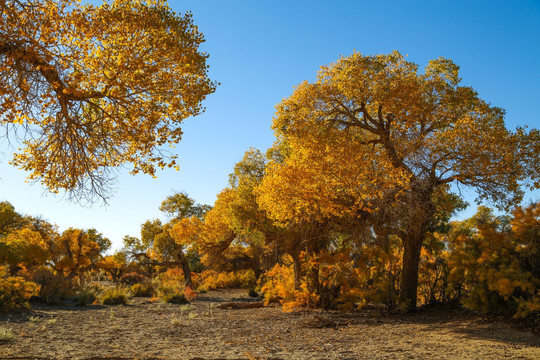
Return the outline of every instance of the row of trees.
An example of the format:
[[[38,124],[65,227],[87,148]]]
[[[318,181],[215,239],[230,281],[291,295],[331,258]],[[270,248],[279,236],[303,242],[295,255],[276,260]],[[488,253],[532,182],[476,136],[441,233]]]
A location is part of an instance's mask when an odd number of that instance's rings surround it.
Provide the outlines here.
[[[111,241],[94,229],[84,230],[71,228],[60,233],[55,225],[41,219],[19,214],[9,202],[0,202],[0,291],[2,299],[0,308],[9,307],[11,297],[18,292],[16,288],[12,289],[6,285],[14,282],[23,288],[31,288],[35,290],[29,294],[37,296],[48,302],[55,303],[79,280],[83,279],[90,272],[100,268],[107,269],[107,265],[110,261],[106,255],[111,246]]]
[[[185,193],[172,196],[162,208],[173,216],[166,224],[154,220],[144,224],[141,238],[125,238],[125,259],[152,267],[176,264],[185,269],[187,286],[191,285],[188,254],[198,254],[202,263],[225,269],[253,268],[258,276],[290,256],[294,287],[310,306],[330,304],[345,287],[327,287],[324,278],[329,270],[322,259],[333,258],[340,266],[353,261],[351,269],[359,269],[357,260],[380,243],[399,252],[397,293],[401,304],[408,309],[417,306],[421,254],[431,236],[448,226],[448,218],[463,205],[456,191],[461,186],[474,187],[480,199],[489,201],[506,210],[520,203],[524,187],[539,188],[540,131],[519,128],[512,132],[504,126],[504,111],[483,101],[471,87],[460,86],[459,69],[450,59],[431,60],[423,71],[395,51],[387,55],[366,56],[356,53],[322,68],[314,82],[304,82],[278,105],[273,125],[277,140],[266,156],[252,149],[235,168],[227,188],[220,193],[212,209],[194,203]],[[201,103],[217,86],[207,78],[206,55],[197,49],[204,40],[189,15],[175,15],[164,0],[140,1],[115,0],[97,7],[72,1],[0,0],[0,122],[9,130],[23,128],[26,135],[12,163],[31,172],[30,178],[40,181],[52,191],[66,190],[78,198],[108,197],[112,170],[128,162],[133,165],[132,172],[155,174],[155,167],[175,166],[175,160],[162,151],[162,145],[177,143],[181,137],[180,121],[203,111]],[[106,260],[112,277],[121,255]],[[78,239],[92,237],[86,231],[69,235]],[[367,283],[377,283],[371,274]],[[17,272],[15,264],[8,270]]]
[[[397,234],[380,231],[378,223],[346,221],[339,219],[296,222],[292,225],[274,220],[261,208],[262,198],[266,193],[265,176],[271,163],[258,150],[250,149],[230,176],[229,186],[220,193],[213,207],[203,217],[175,218],[167,227],[174,243],[179,245],[200,271],[201,267],[224,271],[253,270],[267,301],[281,301],[286,307],[317,306],[349,310],[364,304],[383,304],[391,308],[411,308],[410,303],[403,299],[404,253],[406,245]],[[484,311],[510,311],[522,317],[539,310],[540,294],[540,204],[536,203],[524,208],[517,207],[511,215],[495,216],[490,208],[480,207],[477,214],[470,219],[451,222],[450,218],[456,210],[464,208],[466,204],[455,195],[445,191],[437,194],[433,200],[437,210],[424,235],[418,261],[417,279],[418,283],[418,301],[414,304],[446,303],[460,301],[472,308]]]
[[[395,239],[401,247],[399,298],[406,308],[416,307],[417,302],[419,263],[428,234],[444,226],[453,213],[465,205],[453,190],[463,186],[474,187],[481,200],[487,200],[507,210],[521,201],[524,187],[539,187],[538,176],[539,133],[537,129],[509,131],[504,124],[504,111],[483,101],[472,88],[459,85],[459,69],[452,61],[442,58],[429,62],[423,73],[396,51],[388,55],[366,56],[356,53],[321,69],[315,82],[299,84],[291,96],[278,105],[273,125],[278,140],[265,156],[255,150],[248,151],[231,176],[229,187],[219,194],[214,207],[205,218],[206,235],[196,238],[205,256],[230,254],[249,248],[253,253],[249,261],[264,264],[265,245],[273,244],[272,250],[289,254],[294,265],[296,287],[300,287],[302,278],[309,292],[321,297],[321,270],[317,258],[335,250],[339,244],[356,247],[366,243],[366,239]],[[303,273],[301,261],[312,263]]]
[[[94,280],[108,280],[125,284],[146,283],[132,289],[147,296],[165,287],[170,287],[180,294],[193,287],[199,291],[222,286],[254,286],[257,279],[267,302],[280,301],[286,309],[307,306],[312,307],[337,308],[348,311],[367,304],[384,305],[390,308],[407,307],[400,300],[403,244],[396,235],[378,235],[371,231],[360,233],[353,227],[321,228],[318,252],[309,251],[307,245],[313,240],[306,237],[304,228],[294,232],[269,224],[260,228],[260,222],[253,223],[252,202],[242,202],[239,191],[240,170],[262,158],[260,152],[250,150],[231,176],[231,184],[220,196],[214,208],[197,204],[185,194],[179,193],[168,197],[160,208],[172,216],[170,221],[150,220],[141,225],[141,237],[124,237],[124,247],[109,256],[110,241],[94,230],[69,229],[60,234],[54,226],[42,220],[19,215],[8,202],[0,203],[0,307],[5,310],[20,305],[34,295],[51,304],[83,290]],[[476,215],[467,220],[450,222],[448,216],[440,216],[438,224],[427,232],[419,262],[419,302],[423,304],[462,302],[465,306],[487,312],[510,312],[520,317],[540,311],[540,203],[523,208],[516,208],[511,215],[495,216],[490,208],[480,207]],[[156,279],[157,288],[152,289],[147,279]],[[181,290],[179,282],[183,277],[185,290]]]

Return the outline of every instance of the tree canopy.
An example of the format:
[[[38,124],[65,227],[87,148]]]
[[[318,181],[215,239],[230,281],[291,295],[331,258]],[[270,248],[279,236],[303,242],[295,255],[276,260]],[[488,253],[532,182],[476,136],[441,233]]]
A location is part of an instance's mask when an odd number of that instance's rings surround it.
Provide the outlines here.
[[[114,0],[95,6],[72,0],[0,0],[0,123],[7,128],[8,134],[23,129],[22,145],[11,163],[30,172],[29,178],[41,182],[53,192],[64,190],[77,199],[107,198],[114,179],[113,169],[131,163],[131,173],[143,172],[154,176],[157,168],[176,166],[175,158],[161,147],[179,142],[182,134],[180,124],[185,118],[199,114],[204,110],[200,103],[215,90],[216,84],[208,78],[206,60],[208,55],[198,50],[204,39],[193,22],[191,14],[177,14],[170,9],[165,0],[144,0],[140,1]]]
[[[418,263],[425,234],[436,213],[436,198],[452,184],[474,187],[479,195],[479,200],[489,200],[507,209],[520,202],[523,194],[522,186],[538,187],[537,158],[529,149],[538,147],[538,130],[512,132],[505,127],[503,110],[487,103],[470,87],[460,86],[459,69],[451,60],[441,58],[429,62],[422,74],[417,65],[408,61],[398,51],[387,55],[366,56],[355,53],[321,69],[315,82],[305,82],[299,85],[292,94],[278,105],[273,126],[282,156],[272,163],[260,189],[260,202],[273,218],[282,222],[314,221],[323,223],[329,219],[346,218],[367,221],[380,234],[395,234],[404,244],[401,296],[413,306],[416,302]]]

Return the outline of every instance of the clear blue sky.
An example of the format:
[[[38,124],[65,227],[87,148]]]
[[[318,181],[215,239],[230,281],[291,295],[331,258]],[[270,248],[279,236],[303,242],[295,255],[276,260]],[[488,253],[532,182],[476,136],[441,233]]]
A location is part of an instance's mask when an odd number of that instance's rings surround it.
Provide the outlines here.
[[[275,105],[292,92],[294,86],[304,80],[313,80],[320,66],[333,62],[341,55],[349,55],[355,50],[365,54],[388,53],[395,49],[423,67],[430,60],[441,56],[453,59],[461,68],[462,83],[474,87],[483,99],[507,110],[506,123],[512,129],[519,125],[540,127],[540,0],[492,1],[282,1],[253,1],[192,0],[168,2],[174,10],[182,13],[189,10],[206,39],[203,50],[210,54],[210,77],[222,84],[205,102],[206,114],[185,120],[184,139],[176,149],[180,157],[181,171],[161,171],[156,180],[144,175],[131,176],[125,171],[120,174],[115,195],[106,207],[98,204],[88,209],[47,193],[39,184],[25,185],[26,174],[7,165],[12,151],[0,145],[0,200],[10,201],[18,212],[41,217],[59,225],[60,231],[69,227],[95,228],[113,241],[115,247],[120,247],[123,235],[139,236],[140,224],[149,219],[165,217],[157,210],[162,200],[175,191],[184,191],[201,203],[213,204],[216,194],[227,185],[228,174],[251,146],[265,151],[274,140],[271,123]],[[526,201],[540,199],[540,191],[526,195]],[[475,203],[462,216],[474,214]],[[464,194],[470,199],[475,193],[467,190]]]

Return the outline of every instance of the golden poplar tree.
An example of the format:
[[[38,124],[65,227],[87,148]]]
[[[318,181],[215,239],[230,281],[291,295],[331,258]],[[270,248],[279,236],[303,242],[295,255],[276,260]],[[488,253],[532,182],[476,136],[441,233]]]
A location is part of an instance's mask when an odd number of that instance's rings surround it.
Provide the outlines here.
[[[12,164],[30,172],[29,179],[41,182],[53,192],[64,190],[78,199],[108,198],[114,169],[126,163],[132,165],[131,172],[155,175],[156,168],[176,166],[175,157],[163,150],[163,145],[179,143],[182,133],[180,125],[185,118],[204,112],[201,103],[217,86],[207,76],[207,55],[198,49],[204,38],[193,23],[191,13],[177,14],[170,9],[165,0],[112,0],[97,6],[81,4],[76,0],[0,0],[0,124],[7,128],[9,133],[24,131],[21,148],[14,156]]]
[[[523,128],[513,132],[505,127],[503,110],[487,103],[470,87],[460,86],[459,69],[451,60],[440,58],[429,63],[423,72],[397,52],[386,55],[365,56],[357,52],[321,69],[316,81],[303,83],[296,87],[292,95],[278,105],[273,125],[278,141],[285,150],[279,159],[270,164],[260,190],[260,204],[277,220],[285,223],[302,219],[322,222],[333,217],[355,218],[361,222],[367,219],[378,233],[398,235],[403,245],[403,266],[400,298],[411,307],[416,306],[420,254],[425,234],[436,213],[434,194],[453,183],[475,188],[481,200],[489,200],[505,208],[517,204],[523,195],[522,185],[538,186],[538,153],[530,149],[538,149],[538,130],[526,132]]]

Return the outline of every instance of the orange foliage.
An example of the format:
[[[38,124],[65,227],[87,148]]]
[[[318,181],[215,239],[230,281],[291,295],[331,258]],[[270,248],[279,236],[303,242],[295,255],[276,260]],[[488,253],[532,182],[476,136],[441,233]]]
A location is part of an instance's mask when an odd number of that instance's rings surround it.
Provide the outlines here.
[[[40,287],[35,283],[27,280],[21,277],[13,277],[7,276],[7,268],[0,266],[0,311],[9,311],[21,307],[28,307],[28,301],[32,296],[36,296],[39,292]]]
[[[210,270],[206,270],[197,275],[198,290],[213,290],[221,288],[252,288],[256,285],[256,279],[253,270],[244,270],[233,272],[221,272]]]

